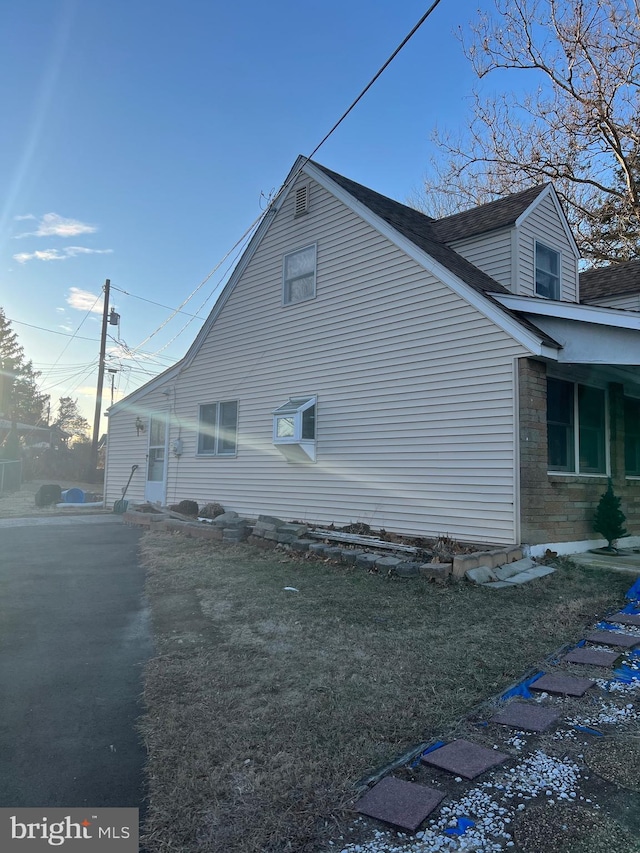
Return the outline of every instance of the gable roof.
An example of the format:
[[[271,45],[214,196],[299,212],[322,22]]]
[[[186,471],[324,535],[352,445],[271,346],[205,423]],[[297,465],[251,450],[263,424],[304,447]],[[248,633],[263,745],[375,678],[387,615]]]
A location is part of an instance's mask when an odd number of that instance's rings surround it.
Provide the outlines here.
[[[434,233],[437,221],[415,209],[393,200],[330,170],[319,164],[311,161],[313,165],[382,219],[441,264],[476,290],[484,294],[493,292],[508,293],[508,289],[472,264],[452,249],[442,243]]]
[[[450,274],[447,278],[454,289],[458,286],[475,291],[484,298],[475,300],[477,307],[486,308],[498,323],[506,323],[514,337],[528,340],[528,346],[550,348],[547,355],[559,349],[560,345],[549,335],[520,314],[501,304],[493,295],[510,294],[509,290],[441,241],[433,231],[437,221],[415,209],[400,203],[343,176],[301,155],[296,161],[274,201],[265,213],[208,317],[184,357],[174,365],[109,408],[109,414],[127,406],[139,398],[178,376],[194,359],[234,288],[250,261],[298,175],[305,172],[319,181],[323,175],[330,180],[329,191],[336,193],[336,186],[347,192],[342,201],[354,199],[391,228],[390,234],[400,235],[420,250],[419,262],[425,265],[425,254]],[[519,203],[512,208],[522,213],[528,209]],[[534,201],[545,188],[537,186]]]
[[[500,303],[492,294],[510,294],[509,290],[435,237],[434,228],[438,221],[414,209],[380,194],[312,161],[308,161],[312,167],[328,177],[385,222],[451,273],[460,281],[481,294],[489,303],[518,324],[523,329],[543,343],[556,349],[560,346],[554,339],[525,318]],[[514,205],[514,210],[519,209],[521,214],[532,204],[530,199],[523,211],[521,204]],[[546,188],[540,187],[535,197]]]
[[[595,299],[634,293],[640,294],[640,260],[634,260],[623,263],[613,264],[606,267],[586,270],[580,273],[579,280],[581,301],[590,301]]]
[[[434,232],[438,239],[444,242],[451,242],[496,230],[503,228],[515,226],[519,218],[550,184],[546,183],[531,187],[522,191],[434,221]]]

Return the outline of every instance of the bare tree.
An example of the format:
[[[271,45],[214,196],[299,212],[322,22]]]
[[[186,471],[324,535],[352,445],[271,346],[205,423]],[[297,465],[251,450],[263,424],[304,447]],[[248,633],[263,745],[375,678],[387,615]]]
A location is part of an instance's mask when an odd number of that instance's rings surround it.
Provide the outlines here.
[[[436,131],[434,139],[441,151],[425,181],[422,208],[433,215],[444,215],[542,182],[553,181],[561,197],[584,257],[595,265],[640,257],[640,0],[495,0],[496,15],[483,15],[471,29],[471,39],[460,38],[465,52],[480,80],[492,74],[497,82],[508,77],[504,70],[528,71],[532,87],[524,98],[510,91],[490,98],[474,92],[472,117],[468,130],[457,136]]]

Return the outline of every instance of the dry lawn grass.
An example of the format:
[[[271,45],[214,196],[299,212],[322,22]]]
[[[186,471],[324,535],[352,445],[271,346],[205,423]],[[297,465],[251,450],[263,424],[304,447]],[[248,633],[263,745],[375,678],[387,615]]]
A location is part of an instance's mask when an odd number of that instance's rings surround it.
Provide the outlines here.
[[[578,638],[584,625],[621,602],[629,577],[581,569],[566,561],[557,573],[519,588],[493,593],[465,583],[438,586],[419,580],[393,579],[352,568],[292,557],[280,551],[262,552],[248,546],[226,547],[156,532],[147,534],[143,543],[157,652],[146,672],[145,696],[148,712],[142,727],[149,752],[148,777],[151,792],[145,848],[156,853],[200,851],[215,853],[305,853],[327,849],[328,840],[339,836],[349,820],[355,782],[423,740],[441,734],[473,706],[504,688],[560,645]]]

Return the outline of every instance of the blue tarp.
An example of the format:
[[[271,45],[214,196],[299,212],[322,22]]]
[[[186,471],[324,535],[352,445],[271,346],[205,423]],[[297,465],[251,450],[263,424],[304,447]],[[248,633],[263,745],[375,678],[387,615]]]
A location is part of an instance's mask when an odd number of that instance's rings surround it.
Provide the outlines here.
[[[542,671],[540,671],[524,680],[506,692],[500,697],[500,701],[506,701],[511,698],[517,696],[524,698],[532,698],[533,694],[529,690],[530,685],[546,674]]]
[[[626,594],[626,598],[630,599],[633,601],[640,601],[640,579],[639,577]]]

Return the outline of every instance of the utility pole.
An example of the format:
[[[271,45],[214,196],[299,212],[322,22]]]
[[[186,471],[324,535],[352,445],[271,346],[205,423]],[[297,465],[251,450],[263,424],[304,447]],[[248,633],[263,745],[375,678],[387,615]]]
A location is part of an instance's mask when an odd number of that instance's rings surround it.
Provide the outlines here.
[[[110,280],[106,279],[104,287],[104,301],[100,349],[95,411],[90,459],[88,469],[88,482],[94,482],[96,478],[98,448],[100,425],[103,387],[105,366],[106,344],[107,328],[109,317]]]

